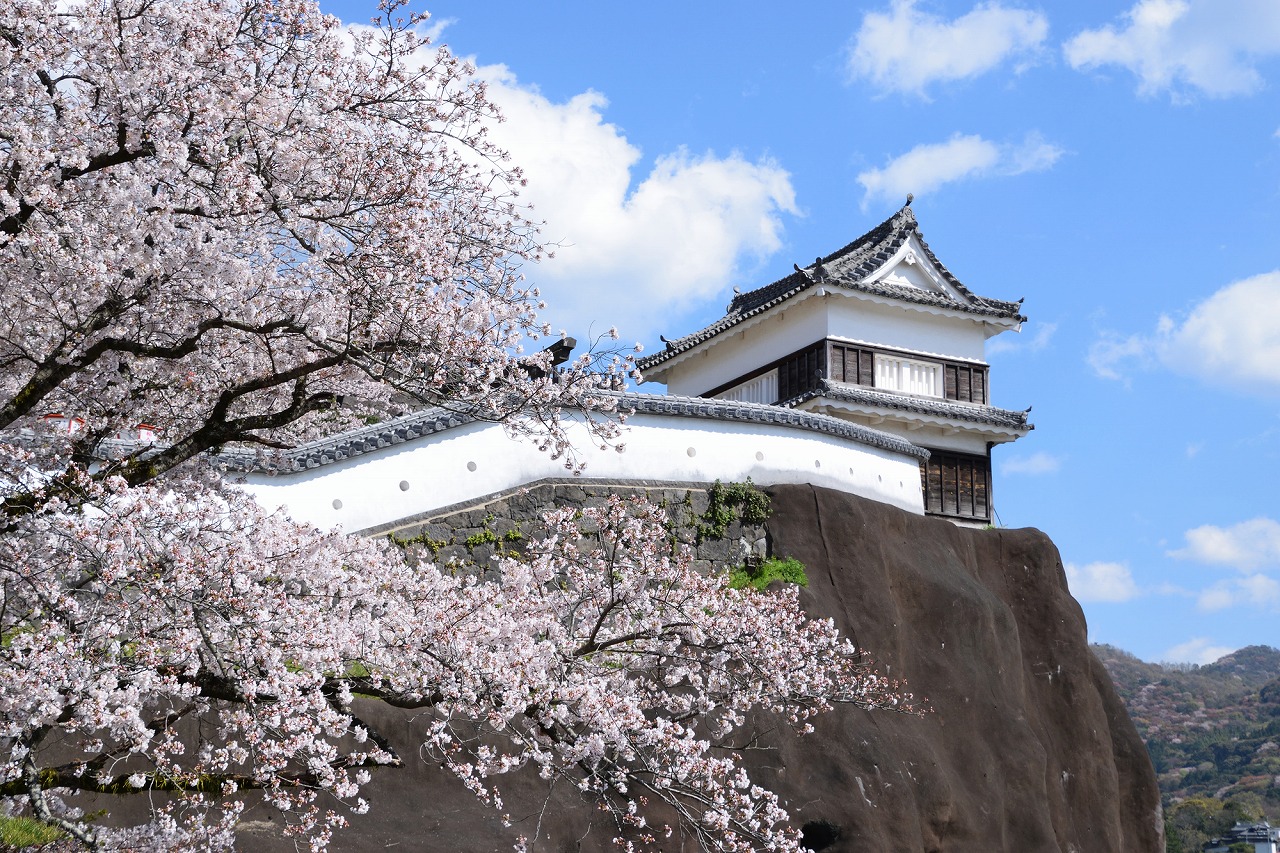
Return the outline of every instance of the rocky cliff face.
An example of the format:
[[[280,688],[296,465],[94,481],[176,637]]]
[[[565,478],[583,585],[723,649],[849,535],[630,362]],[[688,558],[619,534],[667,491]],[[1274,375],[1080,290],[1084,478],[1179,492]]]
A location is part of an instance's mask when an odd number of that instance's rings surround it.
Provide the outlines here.
[[[841,709],[820,719],[810,737],[763,734],[758,749],[746,753],[752,776],[778,792],[811,846],[825,851],[1056,851],[1082,853],[1164,850],[1157,783],[1144,747],[1102,667],[1088,648],[1082,611],[1068,593],[1058,550],[1035,530],[971,531],[848,495],[802,486],[772,488],[774,512],[768,524],[774,554],[795,556],[807,565],[810,584],[802,599],[809,613],[830,617],[932,709],[922,717]],[[436,768],[410,760],[408,768],[378,773],[367,792],[374,807],[334,840],[336,850],[510,850],[516,835],[526,835],[536,851],[607,850],[613,834],[604,820],[567,790],[547,791],[534,777],[512,779],[503,785],[511,829]],[[366,719],[388,733],[406,758],[417,754],[416,722],[392,709],[367,709]],[[275,845],[250,825],[243,837],[245,849],[267,849]],[[681,849],[675,837],[665,849]]]

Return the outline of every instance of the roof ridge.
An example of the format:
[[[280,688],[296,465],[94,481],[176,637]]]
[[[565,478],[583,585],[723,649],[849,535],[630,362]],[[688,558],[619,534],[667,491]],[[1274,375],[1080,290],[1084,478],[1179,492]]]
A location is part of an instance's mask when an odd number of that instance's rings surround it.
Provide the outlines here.
[[[912,230],[918,230],[917,223],[909,202],[894,214],[841,248],[825,256],[816,258],[814,264],[805,267],[826,264],[843,257],[867,245],[880,245],[886,237],[897,232],[906,225]],[[776,281],[748,291],[736,294],[729,307],[729,311],[751,301],[751,297],[775,286],[788,282],[799,284],[806,280],[813,280],[797,265],[794,271]]]
[[[932,306],[1023,323],[1026,318],[1021,315],[1021,302],[1012,302],[979,296],[968,289],[937,257],[924,238],[909,200],[891,216],[841,248],[803,268],[794,264],[794,271],[767,285],[735,295],[722,318],[700,329],[674,339],[661,338],[666,348],[638,359],[641,370],[655,366],[710,339],[743,321],[766,311],[815,285],[824,284],[847,291],[860,292],[916,304]],[[883,267],[913,234],[927,259],[961,297],[956,298],[946,291],[924,290],[879,280],[868,282],[867,278]],[[838,262],[834,276],[825,267]]]
[[[918,231],[918,223],[908,201],[905,205],[887,219],[836,251],[821,259],[821,263],[827,263],[847,254],[864,244],[878,232],[887,226],[891,226],[888,233],[893,233],[905,227]]]

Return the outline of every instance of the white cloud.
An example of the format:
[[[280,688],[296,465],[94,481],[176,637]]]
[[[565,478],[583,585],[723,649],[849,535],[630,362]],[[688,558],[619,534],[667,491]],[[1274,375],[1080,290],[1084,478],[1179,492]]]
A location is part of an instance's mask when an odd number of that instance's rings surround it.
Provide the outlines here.
[[[1002,6],[999,2],[982,2],[962,16],[951,21],[917,9],[915,0],[893,0],[888,12],[867,12],[851,44],[848,66],[852,77],[870,80],[878,89],[922,95],[929,84],[973,78],[990,71],[1012,57],[1031,58],[1048,34],[1048,20],[1042,13]]]
[[[1280,392],[1280,321],[1280,271],[1273,271],[1230,284],[1194,307],[1181,323],[1168,316],[1161,316],[1153,333],[1124,336],[1104,331],[1089,349],[1088,362],[1099,377],[1128,381],[1134,367],[1145,368],[1158,363],[1173,371],[1253,394],[1274,395]]]
[[[436,50],[442,45],[443,35],[446,29],[456,22],[457,18],[440,18],[431,16],[414,28],[414,32],[420,37],[427,39],[427,45],[420,50],[411,66],[417,68],[423,68],[433,63]],[[344,22],[338,34],[343,43],[347,55],[353,54],[357,36],[372,36],[376,45],[382,31],[367,22],[375,16],[371,14],[362,21]]]
[[[1060,469],[1062,462],[1061,458],[1045,452],[1041,451],[1025,456],[1018,456],[1003,461],[1000,467],[1002,474],[1015,474],[1038,475],[1054,473]]]
[[[1220,658],[1233,652],[1235,648],[1229,646],[1213,645],[1210,639],[1203,637],[1196,637],[1184,643],[1172,647],[1165,651],[1161,660],[1171,662],[1183,662],[1204,665],[1216,662]]]
[[[1075,69],[1094,69],[1110,65],[1125,67],[1139,78],[1139,93],[1149,95],[1168,90],[1177,100],[1194,90],[1215,97],[1249,94],[1265,85],[1257,66],[1260,61],[1280,54],[1280,5],[1273,0],[1141,0],[1123,15],[1123,23],[1080,32],[1064,44],[1064,54],[1069,64]]]
[[[987,357],[1012,352],[1021,352],[1034,353],[1043,351],[1049,346],[1058,328],[1058,323],[1030,323],[1026,324],[1027,330],[1017,335],[1005,334],[993,339],[987,343],[986,350]],[[1028,333],[1032,328],[1036,331],[1027,338]]]
[[[597,334],[615,323],[627,338],[644,337],[662,329],[673,315],[724,290],[744,263],[764,258],[781,247],[782,213],[798,214],[789,174],[770,159],[752,162],[736,153],[723,157],[680,150],[659,156],[647,176],[636,174],[642,155],[618,127],[603,120],[607,99],[591,90],[561,103],[553,102],[498,65],[479,69],[507,121],[491,130],[494,141],[508,150],[529,181],[523,198],[534,205],[533,218],[544,222],[543,238],[560,244],[553,258],[525,271],[551,305],[545,319],[583,339],[594,320]]]
[[[1197,376],[1213,382],[1225,382],[1246,389],[1280,391],[1280,292],[1280,270],[1233,283],[1194,308],[1181,326],[1164,317],[1157,330],[1160,340],[1160,359],[1178,372]]]
[[[1243,594],[1241,599],[1245,603],[1251,603],[1257,605],[1268,605],[1275,606],[1280,605],[1280,581],[1272,577],[1261,574],[1255,574],[1237,581],[1237,585]]]
[[[1027,134],[1022,143],[1005,145],[1001,147],[1002,158],[998,174],[1012,176],[1030,172],[1044,171],[1052,167],[1065,152],[1062,148],[1046,141],[1040,133],[1034,131]]]
[[[1197,598],[1197,606],[1204,611],[1215,611],[1224,609],[1231,606],[1234,601],[1234,597],[1228,584],[1223,583],[1202,591]]]
[[[1166,552],[1173,558],[1234,568],[1242,572],[1240,576],[1219,581],[1200,591],[1197,597],[1197,606],[1203,611],[1218,611],[1231,607],[1246,606],[1280,610],[1280,581],[1261,570],[1280,566],[1280,522],[1266,517],[1258,517],[1227,527],[1204,525],[1185,532],[1186,547]]]
[[[1095,562],[1080,566],[1070,563],[1066,564],[1065,569],[1071,594],[1079,601],[1086,602],[1119,603],[1131,600],[1139,595],[1140,591],[1128,567],[1121,563],[1109,562]]]
[[[1215,611],[1235,606],[1247,606],[1271,609],[1280,609],[1280,581],[1267,575],[1258,573],[1235,579],[1221,581],[1202,591],[1198,596],[1197,605],[1201,610]]]
[[[647,176],[636,171],[643,154],[617,126],[603,120],[608,98],[592,89],[560,102],[553,102],[502,65],[478,66],[476,75],[487,83],[489,99],[500,108],[505,121],[489,127],[489,138],[508,153],[527,181],[519,201],[532,206],[529,217],[541,224],[540,239],[552,245],[554,256],[524,269],[548,305],[539,318],[585,343],[616,325],[626,342],[656,336],[684,311],[727,289],[744,269],[782,248],[783,214],[799,215],[790,176],[780,165],[766,158],[753,163],[736,152],[723,156],[680,149],[657,156]],[[451,19],[434,20],[417,31],[437,44]],[[428,49],[417,57],[421,65],[431,64],[435,53]],[[347,25],[352,32],[372,32],[368,24]]]
[[[1105,331],[1091,344],[1086,358],[1089,365],[1099,377],[1122,382],[1127,386],[1132,382],[1128,365],[1133,364],[1144,367],[1151,365],[1153,344],[1150,338],[1140,335],[1121,336],[1111,331]]]
[[[976,135],[955,134],[944,143],[922,144],[891,160],[882,168],[864,171],[856,178],[865,190],[863,208],[875,197],[898,201],[908,193],[923,195],[946,184],[967,178],[995,176],[1009,176],[1050,168],[1064,153],[1063,149],[1045,141],[1039,133],[1031,132],[1020,143],[998,144]]]
[[[864,187],[867,199],[877,196],[892,199],[903,197],[909,192],[920,194],[926,193],[944,184],[992,170],[999,160],[999,151],[996,145],[976,135],[965,136],[955,135],[945,143],[923,144],[892,160],[883,168],[869,170],[859,174],[857,179]]]
[[[1280,523],[1270,518],[1259,517],[1228,527],[1205,525],[1185,531],[1186,547],[1168,552],[1172,557],[1205,563],[1229,566],[1243,570],[1280,565]]]

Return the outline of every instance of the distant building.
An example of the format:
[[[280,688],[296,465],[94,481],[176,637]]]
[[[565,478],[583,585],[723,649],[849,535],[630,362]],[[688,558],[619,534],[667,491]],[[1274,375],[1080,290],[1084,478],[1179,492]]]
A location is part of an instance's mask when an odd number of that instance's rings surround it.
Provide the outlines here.
[[[1212,839],[1204,847],[1204,853],[1232,853],[1233,845],[1246,844],[1253,853],[1280,853],[1280,829],[1271,827],[1267,821],[1252,824],[1239,822],[1221,837]]]
[[[981,524],[992,520],[991,448],[1029,433],[1027,411],[1011,411],[991,406],[991,376],[985,357],[985,340],[1022,326],[1021,304],[978,296],[965,287],[932,253],[918,227],[909,199],[906,205],[886,221],[843,248],[771,284],[733,297],[724,317],[703,329],[665,343],[666,348],[640,360],[646,380],[665,383],[670,394],[779,405],[844,419],[898,435],[930,451],[930,458],[919,466],[925,511],[963,523]]]

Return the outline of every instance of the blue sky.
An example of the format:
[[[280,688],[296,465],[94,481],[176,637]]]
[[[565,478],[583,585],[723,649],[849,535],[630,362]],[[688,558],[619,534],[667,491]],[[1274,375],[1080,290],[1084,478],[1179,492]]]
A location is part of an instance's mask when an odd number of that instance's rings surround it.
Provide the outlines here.
[[[1011,409],[1033,405],[1034,434],[995,453],[996,507],[1003,525],[1040,527],[1057,542],[1095,641],[1114,643],[1148,659],[1205,662],[1248,643],[1280,644],[1280,108],[1280,4],[1272,0],[1156,0],[1054,4],[946,2],[669,4],[492,2],[429,5],[438,39],[476,63],[508,119],[495,133],[529,177],[527,196],[558,256],[527,271],[552,305],[547,318],[582,341],[613,326],[651,351],[660,334],[681,335],[720,316],[735,286],[750,290],[839,247],[893,213],[911,191],[921,228],[936,254],[972,291],[1004,299],[1024,298],[1029,324],[990,343],[993,403]],[[347,22],[368,21],[372,3],[336,0],[321,5]]]

